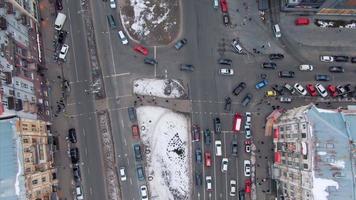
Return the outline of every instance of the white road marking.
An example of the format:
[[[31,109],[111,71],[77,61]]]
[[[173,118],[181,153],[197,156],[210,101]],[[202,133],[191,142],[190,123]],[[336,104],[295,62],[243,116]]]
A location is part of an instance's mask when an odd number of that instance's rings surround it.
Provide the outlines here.
[[[154,67],[154,77],[158,76],[157,75],[157,64],[155,64]],[[156,61],[156,55],[157,57],[156,52],[156,46],[154,46],[154,58]]]
[[[125,73],[117,74],[115,73],[111,75],[107,75],[103,77],[105,78],[110,78],[123,76],[127,75],[131,75],[130,74],[129,72]]]
[[[75,50],[75,46],[73,42],[73,38],[71,37],[70,37],[71,42],[73,50],[73,52],[72,50],[74,56],[73,58],[74,62],[74,66],[76,74],[76,81],[80,80],[79,79],[78,75],[77,64]],[[71,36],[73,36],[74,35],[72,29],[73,31],[71,23],[69,23],[69,27],[71,34]],[[69,21],[71,21],[71,17],[69,8],[67,9],[68,17]]]
[[[126,147],[127,146],[127,142],[125,137],[124,139],[124,143]]]
[[[123,118],[121,121],[121,126],[124,127],[125,127],[124,124]]]
[[[115,73],[116,75],[116,70],[114,56],[113,49],[111,41],[111,35],[109,32],[108,37],[109,35],[109,40],[110,46],[109,44],[110,48],[112,62],[114,75]],[[107,27],[109,30],[108,24]]]
[[[132,179],[130,177],[129,181],[130,179],[130,183],[132,186]]]
[[[83,135],[86,136],[86,133],[84,127],[83,130]]]
[[[85,153],[87,157],[88,154],[88,150],[89,149],[85,148]]]
[[[89,192],[90,190],[90,195],[94,194],[93,193],[92,188],[91,186],[90,188]]]

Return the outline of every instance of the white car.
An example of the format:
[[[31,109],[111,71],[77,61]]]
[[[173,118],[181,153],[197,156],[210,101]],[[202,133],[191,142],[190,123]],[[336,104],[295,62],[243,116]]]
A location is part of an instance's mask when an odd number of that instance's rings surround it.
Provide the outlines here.
[[[300,94],[304,96],[307,95],[307,91],[305,90],[303,86],[302,86],[298,83],[297,82],[294,86],[294,87]]]
[[[66,44],[63,44],[63,45],[60,51],[59,56],[60,59],[65,60],[65,58],[68,52],[69,48],[70,47]]]
[[[206,188],[208,191],[212,190],[212,177],[210,176],[206,176]]]
[[[319,94],[323,97],[327,97],[328,95],[328,93],[324,87],[324,86],[319,83],[318,82],[315,86]]]
[[[314,67],[312,65],[306,64],[302,64],[304,65],[300,65],[299,68],[301,71],[312,71]]]
[[[244,175],[247,177],[251,176],[251,164],[250,160],[244,160]]]
[[[223,68],[219,70],[219,73],[222,75],[234,75],[234,70],[232,69],[227,68]]]
[[[221,166],[221,170],[224,174],[224,172],[227,172],[228,168],[228,158],[224,158],[223,157]]]
[[[83,200],[84,198],[81,186],[77,185],[79,186],[76,186],[75,193],[76,191],[76,196],[77,198],[75,199],[79,200]]]
[[[236,197],[237,184],[236,180],[230,180],[230,196],[234,197],[235,195]]]
[[[110,8],[115,9],[116,8],[116,4],[115,0],[110,0]]]
[[[120,177],[121,181],[126,181],[127,179],[126,174],[125,170],[126,171],[124,167],[120,167],[119,173],[120,171]]]
[[[231,44],[233,48],[235,53],[237,53],[241,54],[243,51],[242,47],[241,46],[238,41],[239,40],[233,39],[232,43]]]
[[[246,119],[245,125],[249,125],[250,127],[251,123],[251,119],[252,117],[251,112],[247,112],[245,113]]]
[[[215,143],[215,152],[216,156],[222,156],[222,144],[220,140],[216,140]]]
[[[141,199],[144,200],[148,200],[148,191],[146,185],[142,185],[140,188]]]
[[[124,32],[120,30],[119,32],[118,30],[118,35],[122,43],[122,44],[127,45],[128,43],[128,41],[124,33],[122,33]]]
[[[334,60],[333,56],[320,56],[320,60],[323,62],[333,62]]]
[[[251,132],[250,125],[245,125],[245,137],[246,139],[250,139],[251,137]]]

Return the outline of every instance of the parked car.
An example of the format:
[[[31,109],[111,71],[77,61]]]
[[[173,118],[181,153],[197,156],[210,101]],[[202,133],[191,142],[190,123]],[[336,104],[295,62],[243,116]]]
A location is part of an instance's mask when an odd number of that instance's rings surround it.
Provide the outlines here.
[[[328,85],[327,88],[328,91],[332,97],[336,97],[338,94],[336,87],[333,85]]]
[[[231,111],[231,107],[232,101],[230,97],[225,97],[224,108],[225,111],[227,112]]]
[[[224,13],[227,13],[228,11],[228,5],[226,0],[220,0],[221,11]]]
[[[148,190],[146,185],[142,185],[140,188],[141,200],[148,200]]]
[[[62,10],[63,8],[62,0],[56,0],[55,4],[56,10]]]
[[[215,143],[215,152],[216,156],[222,156],[222,144],[220,140],[216,140]]]
[[[306,87],[307,90],[311,96],[317,96],[317,92],[314,86],[315,85],[309,84],[307,84]]]
[[[341,85],[339,85],[335,88],[337,89],[340,96],[344,96],[345,98],[347,96],[347,92],[343,86]]]
[[[196,162],[200,164],[201,162],[202,164],[202,152],[200,148],[197,148],[195,151],[195,158]]]
[[[327,91],[324,87],[324,86],[319,83],[318,82],[315,86],[315,87],[320,95],[320,96],[325,97],[329,96],[328,95]]]
[[[282,103],[291,103],[292,102],[292,98],[290,97],[284,96],[280,96],[279,101]]]
[[[140,181],[144,181],[145,180],[145,176],[144,169],[142,165],[137,165],[136,170],[139,182]]]
[[[320,60],[323,62],[333,62],[334,60],[333,56],[320,56]]]
[[[237,53],[241,54],[243,51],[243,49],[239,43],[238,40],[234,39],[233,40],[231,44],[233,48],[233,50],[236,54]]]
[[[115,0],[110,0],[110,8],[115,9],[116,8],[116,4]]]
[[[131,126],[132,134],[133,138],[136,139],[140,139],[140,132],[139,128],[137,124],[135,124]]]
[[[267,69],[276,69],[276,65],[277,67],[276,63],[272,62],[265,62],[262,64],[262,68]]]
[[[145,57],[144,59],[144,63],[146,63],[144,64],[155,65],[159,63],[153,58],[149,57]]]
[[[145,56],[149,55],[148,54],[148,49],[141,45],[135,45],[133,49],[135,51]]]
[[[204,132],[204,142],[206,145],[210,145],[211,143],[211,133],[210,129],[206,129]]]
[[[67,44],[63,44],[59,53],[59,59],[64,60],[65,60],[67,54],[69,49],[69,46]]]
[[[232,150],[231,148],[232,154],[232,156],[237,156],[238,154],[238,144],[236,143],[238,143],[236,138],[235,137],[232,141],[232,148],[231,146]]]
[[[343,73],[344,72],[344,68],[340,66],[330,66],[329,69],[330,72],[339,73]]]
[[[241,102],[242,106],[245,107],[249,104],[252,99],[252,94],[249,93],[247,94],[246,95]]]
[[[301,64],[303,65],[299,65],[299,70],[302,71],[312,71],[314,67],[312,65],[306,64]]]
[[[134,147],[134,153],[136,161],[142,161],[142,157],[141,148],[140,144],[134,144],[133,149]]]
[[[76,199],[79,200],[83,200],[84,198],[83,192],[82,191],[82,187],[79,185],[77,185],[75,189]]]
[[[220,118],[216,117],[216,119],[215,117],[213,121],[214,125],[214,128],[215,134],[221,134],[221,122]]]
[[[225,26],[229,25],[230,24],[230,20],[229,15],[228,13],[224,13],[223,16],[223,22]]]
[[[186,43],[187,45],[187,39],[185,38],[182,39],[176,42],[174,46],[176,50],[180,50]]]
[[[206,176],[205,180],[206,182],[206,187],[207,191],[211,191],[212,189],[212,177],[210,176]]]
[[[274,53],[276,54],[269,54],[269,59],[272,60],[277,60],[285,58],[284,57],[284,55],[279,53]]]
[[[247,179],[246,181],[245,179],[245,193],[251,193],[251,179]]]
[[[244,141],[245,147],[245,151],[246,153],[250,153],[251,151],[251,140],[246,140]]]
[[[72,147],[74,148],[70,148],[70,156],[72,164],[77,164],[79,162],[80,158],[79,153],[79,149],[76,147]]]
[[[245,125],[250,125],[251,127],[252,116],[251,112],[245,112],[245,113],[246,118]]]
[[[200,127],[196,124],[195,123],[192,127],[192,132],[194,141],[200,141]]]
[[[356,57],[351,57],[351,63],[356,63]]]
[[[211,167],[211,162],[212,164],[211,157],[211,153],[209,152],[205,152],[204,157],[205,155],[205,166],[207,167]]]
[[[276,84],[272,86],[272,89],[278,93],[278,95],[284,95],[283,87]]]
[[[294,78],[295,74],[293,71],[279,71],[279,77],[284,78]]]
[[[339,62],[349,62],[349,59],[351,59],[347,56],[334,56],[333,55],[334,61]]]
[[[235,180],[230,180],[230,191],[229,195],[233,197],[236,196],[237,186],[237,181]]]
[[[305,25],[309,25],[310,21],[309,18],[303,17],[298,17],[295,21],[295,25],[300,26]]]
[[[68,33],[67,31],[61,30],[60,32],[59,30],[58,39],[59,40],[57,40],[59,44],[64,44],[66,37]]]
[[[118,33],[119,39],[120,39],[122,44],[127,45],[128,44],[128,40],[123,31],[119,30]]]
[[[244,82],[240,82],[238,86],[236,87],[235,88],[232,93],[236,96],[238,96],[246,87],[246,83]]]
[[[203,185],[202,184],[202,177],[201,173],[197,172],[195,174],[195,181],[197,186]]]
[[[347,84],[343,86],[346,91],[347,94],[350,94],[352,92],[351,85],[349,84]]]
[[[129,120],[132,122],[136,122],[137,121],[137,117],[135,108],[133,107],[129,107],[128,110]]]
[[[77,137],[75,128],[70,128],[68,131],[68,140],[72,143],[77,143]]]
[[[193,72],[194,70],[194,66],[190,64],[181,64],[180,67],[181,72],[182,71],[186,71]]]
[[[295,91],[299,91],[297,92],[304,96],[308,93],[307,92],[303,87],[303,85],[302,87],[299,83],[295,83],[294,88],[297,90]]]
[[[322,75],[319,74],[315,75],[315,80],[318,81],[330,81],[331,79],[329,75]]]
[[[119,172],[120,176],[120,180],[122,181],[126,181],[127,180],[126,171],[125,167],[120,167]]]
[[[276,91],[272,90],[268,90],[267,92],[266,90],[266,97],[275,97],[277,95]]]
[[[224,75],[229,75],[227,76],[231,75],[230,76],[233,75],[234,75],[234,70],[229,68],[221,68],[223,69],[219,69],[219,74]]]
[[[289,84],[287,82],[284,86],[292,95],[295,94],[295,89]]]
[[[250,160],[244,160],[244,174],[246,177],[250,177],[251,175],[251,164]]]
[[[261,82],[256,83],[255,87],[257,88],[255,89],[260,89],[266,86],[267,86],[268,82],[265,78],[264,80],[260,81]]]
[[[251,129],[250,125],[245,125],[244,129],[245,127],[245,137],[246,139],[250,139],[251,137]]]
[[[81,177],[80,166],[77,164],[73,165],[73,168],[72,168],[74,180],[77,184],[78,183],[81,181]]]
[[[220,58],[218,61],[219,64],[224,65],[231,65],[232,64],[232,60],[230,59],[224,58]]]

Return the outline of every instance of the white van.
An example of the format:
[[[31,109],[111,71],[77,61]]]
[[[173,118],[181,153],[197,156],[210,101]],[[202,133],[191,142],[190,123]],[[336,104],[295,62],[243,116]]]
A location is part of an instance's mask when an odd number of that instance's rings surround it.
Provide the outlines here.
[[[220,140],[216,140],[215,143],[215,155],[218,156],[222,156],[222,144]]]
[[[55,21],[55,29],[59,31],[62,29],[66,19],[66,15],[62,13],[58,13],[58,14]]]
[[[276,24],[273,26],[273,30],[276,38],[280,38],[281,36],[281,32],[280,28],[278,24]]]

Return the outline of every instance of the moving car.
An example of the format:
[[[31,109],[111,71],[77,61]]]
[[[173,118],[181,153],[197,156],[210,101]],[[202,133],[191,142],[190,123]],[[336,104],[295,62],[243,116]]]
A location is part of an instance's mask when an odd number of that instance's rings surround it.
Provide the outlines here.
[[[128,43],[128,41],[123,31],[119,30],[121,31],[118,31],[118,35],[122,43],[122,44],[127,45]]]
[[[223,16],[223,22],[225,26],[229,25],[230,23],[230,19],[228,13],[224,13]]]
[[[206,167],[210,167],[211,165],[211,153],[209,152],[205,152],[204,156],[205,158],[205,165]]]
[[[329,75],[322,75],[319,74],[315,75],[315,80],[318,81],[330,81],[331,79]]]
[[[229,195],[233,197],[236,196],[237,186],[237,181],[235,180],[230,180],[230,191]]]
[[[196,124],[195,123],[192,127],[192,132],[194,141],[200,141],[200,127]]]
[[[206,182],[206,189],[209,191],[213,190],[212,189],[212,177],[210,176],[206,176],[205,180]]]
[[[292,98],[291,97],[281,96],[280,95],[279,101],[282,103],[291,103],[292,102]]]
[[[148,49],[141,45],[135,45],[133,49],[135,51],[145,56],[149,55],[148,54]]]
[[[134,147],[134,153],[136,161],[142,161],[142,157],[141,148],[140,144],[134,144],[133,149]]]
[[[328,95],[327,91],[326,90],[323,85],[322,85],[319,83],[318,82],[315,86],[317,90],[320,95],[320,96],[325,97],[329,96]]]
[[[221,11],[224,13],[227,13],[228,12],[228,8],[227,1],[225,0],[220,0]]]
[[[250,139],[251,137],[251,127],[249,125],[245,125],[244,129],[245,127],[245,137],[246,139]]]
[[[333,56],[320,56],[320,60],[323,62],[333,62],[334,60]]]
[[[187,45],[187,39],[185,38],[182,39],[176,42],[174,46],[176,50],[180,50],[186,43]]]
[[[235,53],[237,53],[241,54],[243,51],[242,47],[241,46],[238,41],[239,40],[233,39],[232,43],[231,44]]]
[[[231,149],[232,153],[232,156],[237,156],[238,154],[238,147],[237,140],[235,137],[232,141],[232,145]]]
[[[136,139],[140,139],[140,133],[139,128],[137,124],[135,124],[131,126],[132,134],[133,138]]]
[[[144,181],[145,177],[144,169],[142,165],[137,165],[136,170],[139,182],[140,181]]]
[[[241,102],[242,106],[245,107],[249,104],[252,98],[252,95],[250,93],[246,94],[246,95]]]
[[[116,27],[116,22],[113,16],[112,15],[108,15],[107,18],[108,23],[111,29],[116,29],[117,25]]]
[[[294,78],[295,74],[293,71],[279,71],[279,77],[284,78]]]
[[[301,64],[303,65],[299,65],[299,70],[302,71],[313,71],[313,67],[314,68],[312,65],[306,64]]]
[[[181,64],[180,66],[180,70],[183,71],[188,71],[193,72],[194,70],[194,66],[190,64]]]
[[[289,84],[287,82],[284,86],[292,95],[295,94],[295,89]]]
[[[231,65],[232,64],[232,60],[230,59],[222,58],[221,57],[218,61],[219,64],[224,65]]]
[[[144,63],[146,63],[144,64],[155,65],[159,63],[153,58],[149,57],[145,57],[144,59]]]
[[[245,147],[245,151],[246,153],[250,153],[251,151],[251,140],[246,140],[244,141]]]
[[[221,167],[221,171],[224,172],[222,173],[227,172],[228,168],[228,158],[223,158],[222,160]]]
[[[245,112],[246,119],[245,124],[246,125],[251,125],[252,116],[251,112]]]
[[[272,28],[276,38],[280,38],[282,35],[281,36],[281,31],[279,25],[277,24],[275,24]]]
[[[116,8],[116,4],[115,0],[110,0],[110,8],[115,9]]]
[[[216,119],[215,117],[213,121],[214,125],[214,128],[215,134],[220,134],[221,132],[221,122],[220,118],[216,117]]]
[[[148,190],[146,185],[142,185],[140,188],[141,200],[148,200]]]
[[[245,89],[246,85],[246,83],[244,82],[240,82],[238,86],[234,89],[232,93],[236,96],[237,96]]]
[[[295,91],[299,91],[297,92],[304,96],[308,93],[307,92],[303,87],[303,85],[302,87],[299,83],[295,83],[294,88],[297,90]]]
[[[309,25],[310,21],[309,18],[304,17],[300,17],[295,20],[295,25],[299,26],[304,25]]]
[[[59,54],[59,59],[65,60],[67,54],[69,49],[69,46],[67,44],[63,44]]]
[[[120,167],[119,171],[120,173],[120,180],[122,181],[126,181],[127,180],[126,171],[125,167]]]
[[[195,173],[195,177],[196,185],[200,186],[198,185],[202,185],[202,177],[201,173],[197,172]]]
[[[215,152],[216,156],[222,156],[222,144],[220,140],[216,140],[215,143]]]
[[[264,79],[265,80],[259,81],[261,82],[256,83],[255,87],[257,88],[255,89],[260,89],[266,86],[267,86],[268,82],[268,81]]]
[[[330,66],[329,69],[330,72],[339,73],[343,73],[344,72],[344,68],[340,66]]]
[[[347,56],[333,56],[334,60],[334,61],[339,62],[349,62],[349,57]]]
[[[211,133],[210,129],[206,129],[204,132],[204,142],[206,145],[210,145],[211,143]]]
[[[133,107],[129,107],[128,110],[129,119],[132,123],[137,121],[137,117],[135,108]]]
[[[234,70],[229,68],[223,68],[219,70],[219,74],[224,75],[234,75]]]
[[[195,154],[196,162],[200,164],[201,162],[202,164],[202,152],[200,148],[198,148],[195,150]]]
[[[225,111],[227,112],[231,111],[231,107],[232,101],[230,97],[225,97],[224,108]]]
[[[68,131],[68,140],[72,143],[77,143],[77,139],[76,132],[75,128],[70,128]]]
[[[246,177],[250,177],[251,175],[251,164],[250,160],[244,160],[244,174]]]
[[[336,97],[338,94],[336,87],[333,85],[328,85],[327,87],[327,91],[329,91],[329,92],[332,97]]]
[[[236,132],[240,131],[241,127],[242,119],[242,117],[239,113],[235,113],[233,120],[233,129],[231,129],[235,132]]]
[[[265,62],[262,64],[262,68],[267,69],[276,69],[276,65],[277,67],[276,63],[272,62]]]
[[[284,57],[284,55],[279,53],[274,53],[276,54],[269,54],[269,59],[272,60],[277,60],[285,58]]]
[[[307,84],[306,87],[307,90],[311,96],[317,96],[317,92],[314,86],[315,85],[309,84]]]

